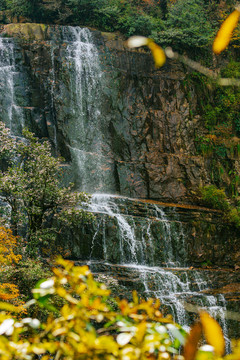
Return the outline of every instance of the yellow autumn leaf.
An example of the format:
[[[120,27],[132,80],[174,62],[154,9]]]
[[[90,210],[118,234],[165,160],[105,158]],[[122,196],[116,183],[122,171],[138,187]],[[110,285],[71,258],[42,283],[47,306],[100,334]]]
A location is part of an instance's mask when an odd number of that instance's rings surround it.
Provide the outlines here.
[[[213,52],[216,54],[220,54],[228,45],[230,41],[233,31],[237,25],[239,20],[240,14],[240,10],[238,6],[225,20],[222,24],[213,43]]]
[[[132,294],[133,298],[133,301],[136,306],[139,302],[138,294],[137,294],[136,290],[133,290]]]
[[[157,68],[161,67],[165,64],[166,60],[166,56],[164,50],[152,40],[148,38],[141,36],[133,36],[129,38],[126,43],[129,48],[134,48],[144,46],[148,46],[152,53],[153,58],[155,63],[155,67]]]
[[[191,329],[186,341],[184,348],[184,354],[183,352],[184,358],[186,360],[194,360],[198,349],[198,344],[202,334],[202,327],[201,323],[198,322],[194,324],[194,325]]]
[[[142,342],[144,337],[146,333],[147,326],[146,322],[141,322],[137,327],[137,329],[135,337],[138,343],[141,343]]]
[[[151,51],[152,53],[155,64],[156,69],[157,68],[161,67],[165,64],[166,60],[166,56],[164,50],[158,45],[151,40],[149,40],[148,45],[147,45]]]
[[[220,356],[224,354],[225,344],[225,342],[222,330],[220,326],[217,321],[212,318],[209,314],[205,312],[201,312],[200,314],[200,318],[203,329],[204,334],[206,339],[208,343],[214,347],[214,350],[216,354]]]

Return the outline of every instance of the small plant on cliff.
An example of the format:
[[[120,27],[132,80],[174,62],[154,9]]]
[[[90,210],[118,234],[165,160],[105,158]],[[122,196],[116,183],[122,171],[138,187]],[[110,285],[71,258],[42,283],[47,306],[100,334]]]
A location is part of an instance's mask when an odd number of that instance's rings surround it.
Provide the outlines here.
[[[201,188],[200,187],[201,198],[205,205],[215,209],[217,209],[225,211],[229,210],[230,206],[225,193],[223,189],[219,189],[214,185],[209,185]]]
[[[0,154],[6,161],[6,170],[0,173],[0,191],[11,208],[11,226],[14,233],[16,235],[27,227],[27,250],[29,255],[33,255],[40,252],[43,247],[49,247],[49,243],[55,240],[57,233],[60,229],[53,225],[55,217],[60,217],[64,212],[64,219],[65,223],[70,225],[73,217],[76,223],[76,217],[79,221],[88,220],[89,216],[82,210],[69,211],[74,207],[81,202],[87,202],[89,197],[84,193],[78,193],[72,192],[72,186],[66,187],[61,186],[60,170],[61,168],[61,159],[52,157],[49,142],[45,141],[40,142],[32,133],[27,130],[23,130],[24,141],[19,141],[11,137],[9,132],[5,127],[3,123],[0,123]]]
[[[235,227],[239,229],[240,227],[240,207],[230,204],[230,199],[228,199],[223,189],[219,189],[214,185],[208,185],[201,188],[200,187],[200,192],[201,200],[205,206],[216,209],[221,210],[224,212],[224,220],[229,223],[232,223]]]

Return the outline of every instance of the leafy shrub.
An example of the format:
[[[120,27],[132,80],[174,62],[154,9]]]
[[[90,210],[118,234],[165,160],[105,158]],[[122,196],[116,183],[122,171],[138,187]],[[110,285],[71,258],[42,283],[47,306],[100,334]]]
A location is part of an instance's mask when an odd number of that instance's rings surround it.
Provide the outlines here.
[[[22,16],[24,17],[28,17],[34,20],[35,20],[40,17],[41,11],[41,0],[30,0],[32,1],[26,0],[5,0],[7,9],[9,9],[11,14],[11,16],[16,17]]]
[[[11,293],[17,296],[11,300],[10,299],[11,304],[18,306],[20,305],[22,310],[20,317],[24,312],[25,316],[31,316],[38,317],[38,320],[45,321],[50,314],[48,309],[43,307],[37,303],[32,306],[28,308],[24,307],[24,304],[28,301],[32,299],[32,290],[39,281],[43,279],[49,278],[52,274],[50,267],[46,262],[37,261],[29,259],[21,261],[15,266],[5,266],[5,271],[0,273],[0,291],[1,289],[1,284],[14,284],[17,290],[17,294],[13,292],[14,288],[11,288]],[[58,296],[54,296],[49,303],[57,309],[59,309],[64,305],[64,301]]]
[[[133,301],[129,302],[124,299],[115,301],[116,311],[112,308],[109,301],[110,297],[110,291],[106,289],[105,285],[95,282],[87,266],[77,267],[71,262],[59,259],[57,268],[53,269],[54,276],[46,280],[40,281],[33,291],[34,299],[31,303],[38,303],[42,306],[54,310],[50,301],[51,297],[57,295],[65,301],[59,312],[53,312],[46,321],[42,323],[36,318],[26,318],[19,321],[14,320],[10,314],[0,313],[0,352],[2,360],[16,359],[30,360],[40,356],[42,360],[55,359],[63,359],[70,360],[81,359],[132,360],[141,359],[145,360],[182,359],[214,360],[221,359],[224,352],[225,343],[222,331],[218,323],[205,312],[200,312],[200,321],[195,324],[188,335],[181,326],[172,323],[171,316],[163,317],[159,305],[159,300],[139,300],[137,294],[133,291]],[[240,350],[238,342],[234,349],[234,353],[225,358],[229,360],[239,359]],[[202,333],[211,346],[198,348]],[[184,344],[184,357],[179,355],[179,349]],[[1,308],[11,309],[7,304],[1,303]],[[12,311],[17,310],[11,306]]]
[[[4,0],[0,0],[0,11],[2,11],[6,9],[6,1]]]
[[[228,221],[232,223],[238,228],[240,228],[240,209],[238,208],[230,208],[232,209],[228,212],[227,217]]]
[[[141,14],[137,15],[133,12],[132,14],[128,14],[121,18],[119,22],[122,30],[127,36],[130,36],[138,34],[149,37],[154,29],[155,29],[155,25],[153,19],[149,15]]]
[[[0,171],[0,190],[2,194],[11,208],[11,225],[13,230],[16,233],[27,226],[27,251],[30,256],[36,256],[41,254],[41,249],[46,246],[50,247],[53,245],[59,230],[53,223],[54,217],[59,218],[64,211],[64,226],[71,226],[71,220],[76,224],[77,218],[79,222],[91,219],[91,215],[81,210],[69,210],[82,202],[88,201],[89,197],[83,193],[77,193],[72,191],[72,186],[66,187],[61,187],[60,171],[62,158],[54,158],[51,154],[51,148],[49,142],[45,141],[39,141],[32,133],[27,130],[23,130],[23,135],[26,141],[18,141],[10,137],[10,133],[1,122],[0,127],[0,157],[7,154],[9,162],[8,168],[4,171]],[[10,163],[11,159],[15,161]]]
[[[69,0],[68,4],[72,6],[72,19],[76,22],[83,22],[88,25],[97,27],[102,30],[107,31],[114,31],[118,30],[129,36],[136,34],[150,36],[154,32],[159,31],[162,23],[161,18],[161,8],[154,3],[156,2],[139,2],[137,5],[134,1],[122,0],[123,1],[115,0],[93,0],[89,1]]]
[[[32,297],[31,289],[35,286],[37,282],[41,279],[50,277],[52,273],[51,272],[49,267],[41,262],[40,261],[36,262],[35,260],[27,259],[28,260],[21,261],[15,267],[11,266],[8,266],[7,271],[1,275],[1,279],[13,282],[17,284],[22,295],[24,295],[25,299],[28,299]]]
[[[212,84],[211,85],[211,91],[210,96],[206,97],[207,103],[202,106],[203,117],[206,125],[209,130],[214,130],[217,125],[222,124],[228,124],[228,123],[232,125],[232,135],[240,135],[239,125],[240,117],[239,119],[240,103],[240,91],[239,87],[224,87]],[[228,65],[223,69],[221,71],[221,76],[229,78],[240,78],[240,62],[230,61]],[[207,80],[205,82],[205,87],[209,85]]]
[[[8,278],[3,279],[7,272],[9,265],[12,269],[21,259],[21,255],[17,254],[18,238],[13,235],[11,230],[0,226],[0,299],[2,300],[9,301],[13,304],[20,307],[21,311],[25,309],[22,307],[23,303],[20,299],[20,294],[18,286],[15,283],[15,281]]]
[[[236,228],[240,228],[240,209],[239,207],[235,207],[231,205],[223,189],[219,189],[215,186],[214,185],[210,185],[204,187],[200,189],[201,197],[202,202],[207,206],[216,209],[223,210],[224,212],[224,218],[226,222],[233,224]]]
[[[213,29],[211,23],[209,22],[207,12],[206,13],[204,2],[201,0],[180,0],[175,2],[170,6],[165,25],[166,25],[166,30],[159,34],[159,42],[167,45],[171,45],[175,48],[192,47],[197,48],[208,45],[213,36]]]
[[[205,205],[212,208],[221,210],[225,211],[229,210],[230,205],[229,204],[227,197],[223,189],[219,189],[214,185],[210,185],[200,188],[201,198],[201,199]]]

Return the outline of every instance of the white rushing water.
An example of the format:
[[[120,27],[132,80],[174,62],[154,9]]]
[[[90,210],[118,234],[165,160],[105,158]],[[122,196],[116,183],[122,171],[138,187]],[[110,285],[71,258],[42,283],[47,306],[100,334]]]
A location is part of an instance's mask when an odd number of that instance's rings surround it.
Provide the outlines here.
[[[103,264],[111,265],[111,255],[113,246],[117,255],[118,263],[121,267],[133,272],[135,277],[141,282],[144,296],[149,297],[156,297],[171,310],[175,320],[182,325],[188,325],[189,317],[183,303],[191,298],[199,307],[206,307],[209,313],[220,320],[229,349],[228,333],[224,314],[226,303],[222,294],[217,297],[200,293],[208,288],[208,284],[199,271],[189,272],[186,261],[185,236],[183,227],[176,214],[173,222],[169,220],[163,208],[153,204],[151,214],[137,218],[133,213],[128,213],[126,199],[120,199],[109,195],[99,194],[94,196],[87,210],[100,215],[96,230],[92,240],[89,263],[94,260],[94,252],[99,234],[101,233],[103,248]],[[104,151],[105,141],[102,129],[104,122],[101,111],[101,94],[104,81],[104,76],[100,65],[99,54],[90,30],[77,27],[62,27],[62,61],[61,65],[68,77],[69,88],[65,89],[66,93],[59,93],[59,98],[67,99],[67,106],[71,111],[65,125],[69,136],[69,147],[75,171],[79,179],[81,190],[91,192],[95,191],[103,192],[109,173],[112,177],[112,172],[106,171],[106,163],[104,159]],[[24,114],[16,99],[15,79],[19,75],[14,56],[14,45],[11,39],[0,38],[0,117],[17,135],[24,124]],[[52,45],[51,52],[52,71],[50,73],[51,113],[55,114],[55,90],[57,81],[55,70],[54,48]],[[117,244],[110,244],[107,229],[107,222],[111,219],[115,225]],[[54,140],[57,147],[56,126]]]
[[[103,233],[104,259],[105,264],[110,264],[109,254],[111,253],[111,244],[108,243],[105,226],[106,216],[114,220],[117,227],[116,232],[118,232],[119,248],[116,247],[115,251],[120,253],[120,260],[121,268],[131,269],[143,285],[143,295],[160,299],[162,304],[167,306],[167,307],[173,315],[175,321],[182,325],[189,324],[189,315],[184,306],[184,302],[194,298],[194,303],[198,306],[206,309],[213,317],[217,318],[222,326],[228,350],[230,349],[227,327],[224,315],[226,308],[226,302],[223,295],[214,296],[201,293],[204,290],[208,289],[209,285],[203,276],[200,271],[190,270],[186,265],[185,257],[180,257],[176,254],[173,246],[174,242],[185,251],[185,241],[184,230],[176,214],[175,217],[176,221],[169,221],[163,208],[153,205],[153,209],[154,217],[150,216],[142,219],[141,227],[139,226],[138,219],[133,216],[128,214],[125,207],[123,213],[121,210],[127,199],[101,194],[92,195],[93,197],[88,209],[94,213],[103,215],[99,221],[95,236],[96,238],[100,229],[100,221],[105,224],[101,228]],[[163,266],[154,266],[156,239],[153,238],[152,231],[152,226],[158,222],[161,233],[161,241],[163,244]],[[161,246],[160,242],[157,246]],[[175,226],[177,222],[178,227]]]
[[[64,53],[64,60],[63,65],[66,63],[69,80],[70,99],[70,104],[66,104],[71,108],[71,120],[68,124],[69,138],[69,147],[72,157],[75,170],[81,183],[79,186],[83,191],[91,192],[94,188],[101,192],[103,186],[104,168],[102,151],[104,144],[103,135],[101,129],[103,125],[103,119],[101,113],[101,98],[103,78],[103,73],[101,70],[98,51],[96,46],[93,40],[91,31],[87,28],[73,27],[62,27],[63,38],[63,42],[66,46]]]
[[[19,73],[18,73],[15,62],[14,47],[14,43],[12,39],[2,38],[0,36],[0,116],[1,120],[5,122],[8,127],[13,131],[15,135],[19,135],[24,124],[24,118],[21,107],[19,107],[16,100],[15,89],[15,80]]]

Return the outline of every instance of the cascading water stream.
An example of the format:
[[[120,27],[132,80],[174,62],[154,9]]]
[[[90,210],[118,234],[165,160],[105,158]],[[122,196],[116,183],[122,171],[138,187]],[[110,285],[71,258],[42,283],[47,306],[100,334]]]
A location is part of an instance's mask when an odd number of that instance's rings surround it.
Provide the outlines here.
[[[157,297],[172,313],[177,322],[183,325],[189,324],[189,315],[184,307],[184,302],[193,299],[195,304],[202,307],[206,307],[211,314],[220,318],[225,337],[229,348],[226,323],[224,317],[224,311],[226,307],[225,299],[222,295],[212,296],[200,293],[208,288],[208,284],[198,271],[190,271],[186,262],[185,235],[183,227],[176,214],[173,222],[169,220],[163,208],[153,204],[150,210],[146,210],[146,216],[136,216],[128,211],[126,199],[103,194],[94,195],[87,209],[98,216],[96,231],[93,237],[88,262],[90,266],[95,260],[94,255],[100,236],[103,248],[101,263],[109,267],[119,264],[123,272],[130,273],[131,280],[136,279],[142,284],[142,294],[147,297]],[[69,139],[69,147],[75,172],[80,180],[78,185],[81,190],[91,192],[103,192],[112,173],[107,171],[104,151],[105,143],[102,128],[107,125],[102,115],[101,106],[101,94],[105,79],[101,70],[98,51],[94,43],[90,30],[77,27],[62,27],[62,40],[61,49],[63,74],[68,77],[69,87],[66,91],[68,96],[60,90],[58,96],[63,99],[67,98],[71,112],[66,120],[66,126]],[[16,124],[21,128],[24,124],[24,117],[21,109],[16,101],[14,80],[17,73],[14,55],[14,45],[11,39],[0,38],[0,103],[2,107],[1,117],[9,127],[16,127],[14,131],[17,135],[19,131]],[[52,70],[49,74],[51,99],[51,112],[55,113],[55,108],[57,80],[55,70],[54,46],[51,50],[51,58]],[[116,241],[112,244],[110,243],[107,223],[113,221]],[[112,257],[113,248],[116,257]],[[54,138],[57,146],[57,137]],[[53,123],[58,120],[54,118]]]
[[[103,169],[103,157],[102,150],[104,146],[104,141],[101,129],[104,123],[104,120],[101,114],[101,95],[104,78],[101,70],[98,51],[94,44],[90,30],[86,28],[72,27],[62,27],[62,33],[63,41],[66,46],[64,53],[64,60],[66,65],[69,78],[70,102],[72,121],[68,123],[68,130],[71,135],[69,139],[69,147],[71,154],[74,168],[80,182],[78,185],[81,190],[91,192],[95,189],[100,192],[104,184],[103,183],[104,172]]]
[[[138,275],[144,287],[143,292],[147,297],[151,296],[159,298],[163,304],[170,308],[175,320],[183,325],[189,324],[189,316],[182,302],[192,297],[196,298],[196,304],[207,308],[212,315],[219,316],[225,333],[228,348],[229,346],[226,324],[223,316],[224,302],[219,307],[217,297],[203,295],[198,292],[208,287],[199,274],[195,272],[195,286],[193,290],[187,271],[183,272],[181,278],[174,272],[170,270],[186,266],[185,255],[185,235],[180,222],[176,217],[177,230],[171,226],[162,208],[153,205],[153,212],[144,224],[136,224],[134,216],[127,214],[122,214],[114,196],[104,195],[94,195],[88,209],[93,213],[105,215],[116,221],[116,231],[119,242],[115,251],[119,252],[119,263],[124,267],[134,270]],[[77,160],[80,175],[87,178],[83,181],[82,190],[88,190],[92,191],[91,184],[101,192],[104,188],[104,175],[101,170],[102,142],[100,100],[99,94],[96,94],[96,89],[100,89],[100,83],[103,77],[101,72],[96,48],[93,44],[89,30],[70,28],[71,40],[68,44],[66,53],[69,70],[73,70],[75,77],[71,86],[72,90],[73,104],[76,103],[76,96],[78,97],[77,106],[72,108],[78,118],[76,131],[81,134],[81,139],[76,139],[72,142],[71,149],[73,155]],[[154,241],[151,228],[153,224],[151,217],[160,224],[161,241],[163,249],[161,263],[161,267],[154,266],[156,258],[153,245]],[[108,238],[106,232],[107,218],[102,216],[102,235],[103,255],[105,264],[111,264],[108,246]],[[96,232],[93,238],[89,264],[91,263],[95,242],[101,227],[98,223]],[[86,148],[91,152],[97,153],[98,162],[94,163],[86,154]],[[84,138],[89,138],[91,144],[90,149],[85,143]],[[92,183],[90,171],[96,176]],[[178,253],[173,247],[178,242]],[[83,102],[88,98],[87,103]]]
[[[117,227],[119,246],[115,251],[119,251],[120,255],[119,260],[121,267],[133,272],[135,277],[138,277],[143,286],[142,296],[149,297],[159,298],[162,304],[166,306],[173,315],[175,321],[186,326],[190,321],[190,317],[184,306],[184,302],[188,302],[192,298],[195,305],[206,309],[213,317],[217,318],[223,329],[226,342],[226,349],[230,350],[227,327],[224,315],[226,308],[226,304],[223,295],[214,296],[203,294],[202,291],[208,289],[208,283],[202,276],[199,271],[191,270],[186,266],[184,252],[182,256],[174,252],[173,242],[178,243],[179,248],[184,247],[184,231],[181,223],[175,214],[175,221],[170,222],[167,217],[163,209],[154,204],[151,213],[141,223],[141,228],[139,225],[139,220],[132,215],[129,215],[124,207],[126,199],[107,195],[97,194],[93,196],[88,209],[93,213],[101,215],[95,235],[95,239],[100,230],[100,222],[106,223],[108,217],[114,220]],[[161,240],[163,247],[163,256],[161,260],[161,266],[154,266],[154,259],[156,259],[156,250],[154,246],[153,229],[156,224],[161,232]],[[109,255],[111,252],[107,238],[106,229],[102,227],[104,263],[111,267],[111,260]],[[124,213],[121,208],[125,209]],[[91,266],[91,259],[89,262]]]
[[[15,88],[15,79],[18,75],[15,62],[14,43],[12,39],[2,38],[0,36],[0,106],[0,117],[2,121],[4,121],[14,134],[15,135],[19,135],[24,124],[24,119],[23,115],[22,110],[18,105],[16,101]]]

